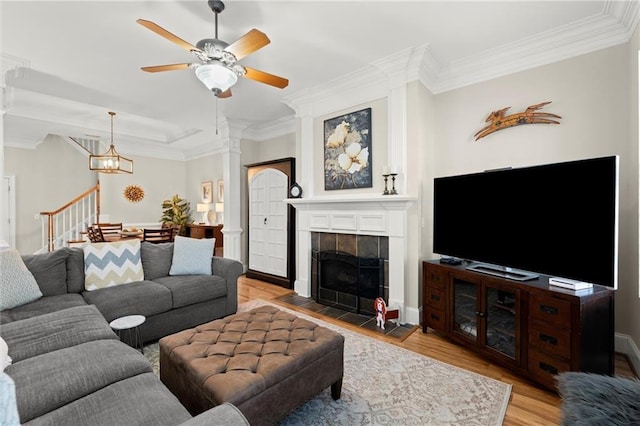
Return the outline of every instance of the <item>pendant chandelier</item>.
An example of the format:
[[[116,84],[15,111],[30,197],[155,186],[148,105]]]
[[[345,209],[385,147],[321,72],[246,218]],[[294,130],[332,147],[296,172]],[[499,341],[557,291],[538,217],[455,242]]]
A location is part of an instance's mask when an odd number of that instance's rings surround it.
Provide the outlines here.
[[[111,141],[109,150],[103,154],[90,154],[89,161],[90,170],[105,173],[126,173],[133,174],[133,161],[118,154],[114,146],[113,139],[113,118],[116,113],[114,112],[107,112],[111,117]]]

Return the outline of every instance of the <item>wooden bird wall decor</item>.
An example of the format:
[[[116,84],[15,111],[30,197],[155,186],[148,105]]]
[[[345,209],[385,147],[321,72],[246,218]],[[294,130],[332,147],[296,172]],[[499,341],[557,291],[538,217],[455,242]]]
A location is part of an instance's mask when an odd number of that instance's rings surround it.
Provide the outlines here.
[[[482,128],[474,135],[476,141],[485,136],[502,129],[524,124],[558,124],[560,123],[552,118],[559,119],[563,117],[555,114],[543,112],[535,112],[541,109],[546,105],[552,103],[549,101],[529,106],[525,111],[505,116],[506,111],[511,107],[506,107],[502,109],[491,112],[484,122],[491,123]]]

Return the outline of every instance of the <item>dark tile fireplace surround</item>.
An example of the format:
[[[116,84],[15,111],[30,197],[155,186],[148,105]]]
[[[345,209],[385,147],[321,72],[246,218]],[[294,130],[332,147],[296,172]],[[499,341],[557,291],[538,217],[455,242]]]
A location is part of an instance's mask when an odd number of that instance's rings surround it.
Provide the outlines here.
[[[312,232],[311,237],[312,241],[311,278],[311,295],[316,302],[353,312],[366,313],[374,313],[373,306],[373,300],[380,295],[388,304],[389,288],[389,258],[388,237],[334,233]],[[356,296],[356,286],[361,295]]]

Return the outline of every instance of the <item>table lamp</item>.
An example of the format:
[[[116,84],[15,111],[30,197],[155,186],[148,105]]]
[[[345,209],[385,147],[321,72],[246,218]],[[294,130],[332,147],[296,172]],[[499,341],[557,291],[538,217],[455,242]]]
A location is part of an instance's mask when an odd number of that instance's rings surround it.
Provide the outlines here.
[[[207,203],[197,203],[196,207],[196,211],[203,214],[202,218],[200,223],[209,225],[208,220],[208,213],[210,209],[209,204]]]
[[[223,225],[224,204],[225,203],[215,203],[215,210],[217,214],[217,219],[218,217],[217,224]]]

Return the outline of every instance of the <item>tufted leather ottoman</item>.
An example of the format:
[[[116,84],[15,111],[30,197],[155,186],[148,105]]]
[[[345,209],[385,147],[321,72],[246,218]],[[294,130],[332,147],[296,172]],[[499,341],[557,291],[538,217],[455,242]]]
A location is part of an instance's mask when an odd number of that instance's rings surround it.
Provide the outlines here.
[[[272,424],[284,417],[300,405],[330,386],[333,399],[339,399],[342,386],[344,337],[338,333],[270,306],[265,306],[210,322],[160,339],[160,379],[193,415],[228,401],[238,407],[247,418],[251,425]]]

